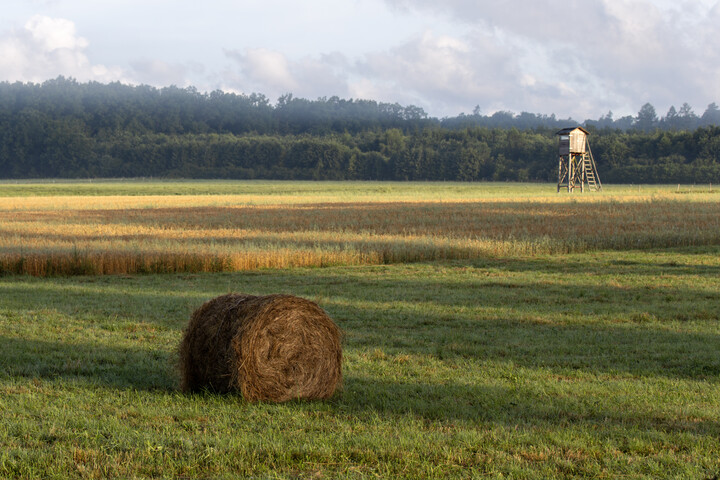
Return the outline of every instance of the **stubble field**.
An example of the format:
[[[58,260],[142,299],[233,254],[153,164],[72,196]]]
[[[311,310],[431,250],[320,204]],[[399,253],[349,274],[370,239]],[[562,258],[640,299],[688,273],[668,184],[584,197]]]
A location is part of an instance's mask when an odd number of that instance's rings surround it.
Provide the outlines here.
[[[695,187],[606,187],[604,194],[556,194],[552,185],[239,182],[0,183],[0,477],[35,478],[240,478],[431,478],[666,477],[715,478],[720,471],[720,191]],[[344,390],[330,401],[251,405],[237,395],[180,394],[174,353],[190,313],[207,299],[232,291],[260,294],[284,292],[318,301],[344,331]]]

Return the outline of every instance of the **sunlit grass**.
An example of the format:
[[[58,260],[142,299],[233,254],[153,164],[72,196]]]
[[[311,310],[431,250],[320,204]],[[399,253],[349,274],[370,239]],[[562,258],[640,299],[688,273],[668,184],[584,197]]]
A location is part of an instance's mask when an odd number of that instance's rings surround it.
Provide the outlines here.
[[[343,191],[334,183],[219,183],[220,189],[254,191],[246,195],[137,195],[84,197],[56,195],[65,188],[123,189],[144,193],[160,187],[174,189],[187,184],[142,183],[116,184],[67,184],[50,196],[22,197],[0,197],[0,272],[38,275],[240,271],[262,268],[403,263],[409,262],[583,252],[601,249],[658,248],[720,244],[720,205],[714,192],[679,194],[669,188],[653,187],[648,194],[639,194],[631,187],[601,194],[556,194],[549,185],[394,184],[366,183],[351,184]],[[217,185],[212,182],[187,183],[191,191]],[[295,189],[290,196],[282,192]]]
[[[23,201],[32,207],[53,208],[52,204],[37,202],[31,198],[48,196],[69,197],[56,199],[61,208],[82,206],[77,203],[85,203],[87,208],[119,208],[145,206],[161,206],[168,196],[181,196],[185,198],[175,200],[186,206],[205,205],[211,200],[216,205],[320,203],[330,202],[407,201],[454,201],[498,198],[508,202],[514,199],[535,198],[544,201],[565,201],[568,196],[575,198],[584,197],[585,201],[615,196],[615,200],[635,197],[678,195],[691,199],[704,193],[720,193],[720,189],[711,185],[606,185],[602,194],[580,193],[557,195],[555,185],[532,183],[402,182],[231,181],[116,180],[0,180],[0,197],[25,197],[12,203],[15,208],[23,208]],[[86,197],[97,197],[88,203]],[[127,199],[128,196],[145,198]]]

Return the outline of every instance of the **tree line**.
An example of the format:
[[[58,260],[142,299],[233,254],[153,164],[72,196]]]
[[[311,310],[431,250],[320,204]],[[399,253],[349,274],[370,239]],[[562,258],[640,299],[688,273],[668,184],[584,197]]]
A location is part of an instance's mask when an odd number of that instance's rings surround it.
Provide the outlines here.
[[[525,113],[498,112],[484,117],[476,107],[474,114],[442,119],[431,118],[419,107],[333,97],[310,100],[284,95],[274,105],[261,94],[241,95],[222,92],[201,93],[192,88],[133,86],[118,84],[80,83],[63,77],[40,84],[0,83],[0,178],[145,177],[303,179],[553,181],[557,174],[557,128],[578,124],[572,120]],[[711,104],[701,117],[684,105],[679,112],[659,118],[650,104],[645,104],[628,128],[619,128],[611,113],[596,121],[585,121],[601,179],[609,183],[704,183],[720,181],[720,127]]]

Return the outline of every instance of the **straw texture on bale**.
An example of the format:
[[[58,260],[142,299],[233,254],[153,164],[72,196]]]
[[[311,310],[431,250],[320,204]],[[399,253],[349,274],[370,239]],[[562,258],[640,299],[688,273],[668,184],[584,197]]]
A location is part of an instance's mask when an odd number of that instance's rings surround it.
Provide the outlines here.
[[[186,392],[208,389],[218,392],[240,391],[247,400],[283,402],[292,399],[323,399],[331,396],[340,383],[342,355],[339,330],[331,318],[314,302],[291,295],[276,295],[258,296],[239,294],[227,294],[208,301],[193,313],[180,346],[181,389]]]

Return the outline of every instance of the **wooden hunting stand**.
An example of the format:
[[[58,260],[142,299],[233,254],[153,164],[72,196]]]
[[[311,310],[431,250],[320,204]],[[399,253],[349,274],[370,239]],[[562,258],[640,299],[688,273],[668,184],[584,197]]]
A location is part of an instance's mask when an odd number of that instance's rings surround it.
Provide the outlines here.
[[[574,192],[575,188],[579,188],[583,193],[586,184],[591,191],[601,191],[602,187],[592,153],[587,139],[589,132],[580,126],[565,128],[556,133],[559,137],[559,166],[557,191],[566,188],[568,192]]]

